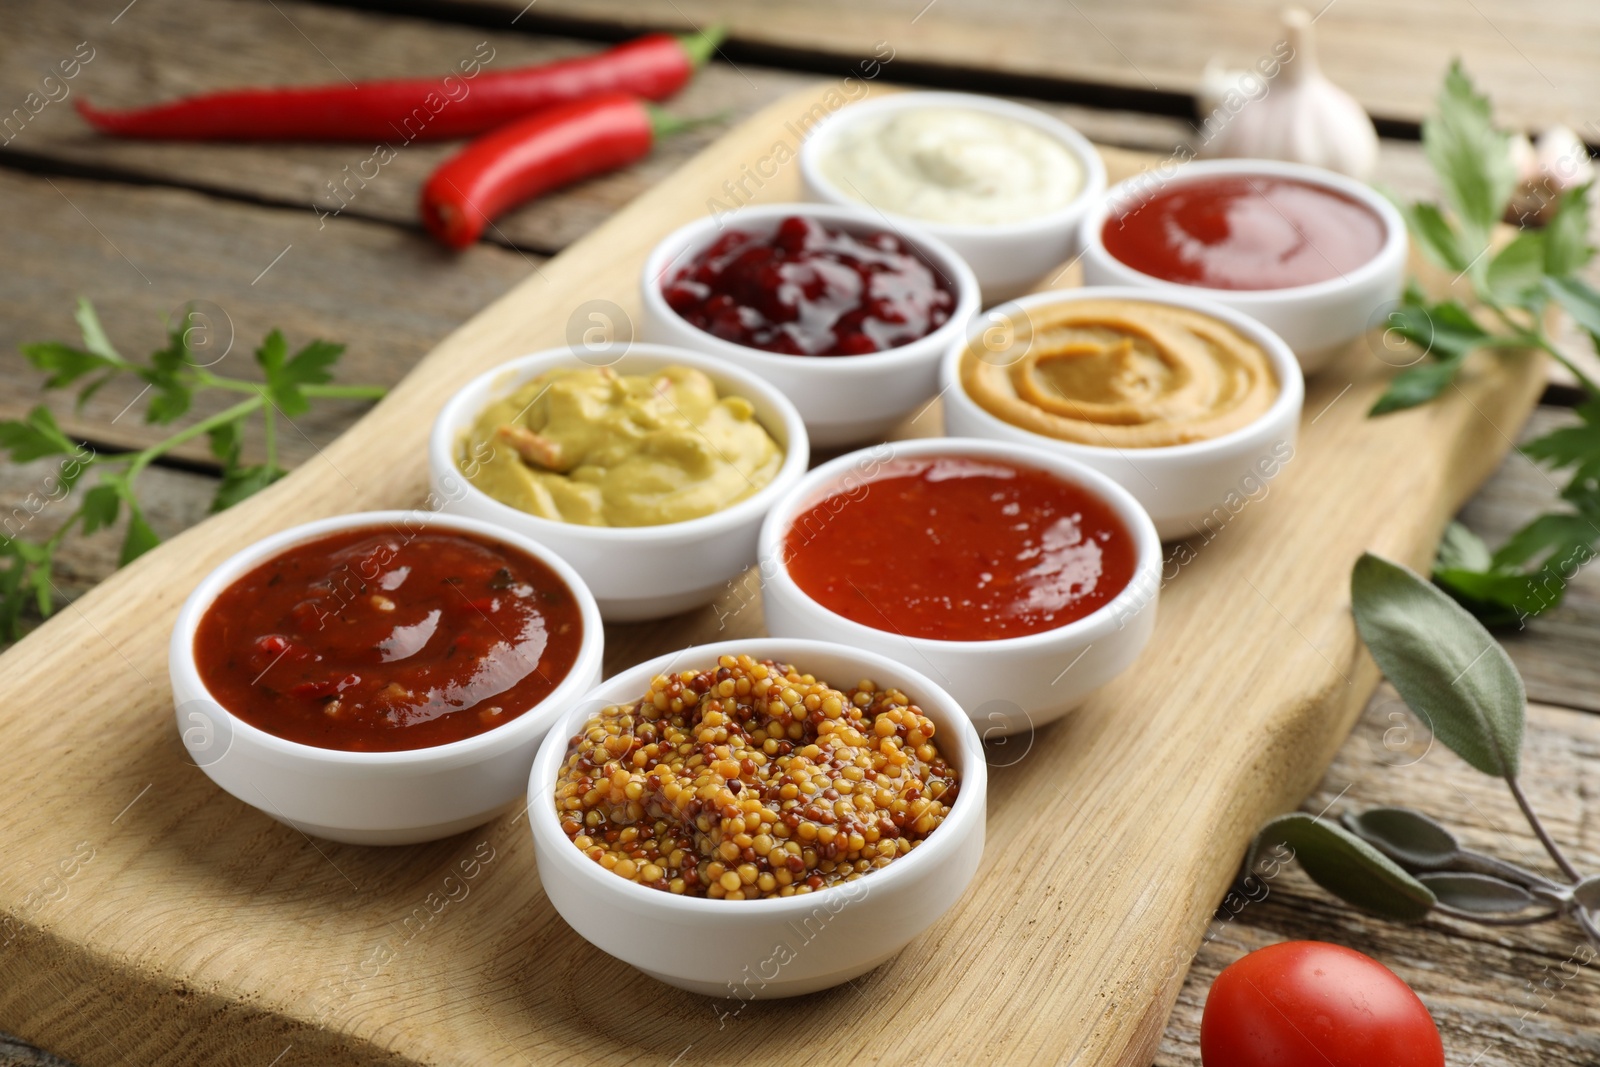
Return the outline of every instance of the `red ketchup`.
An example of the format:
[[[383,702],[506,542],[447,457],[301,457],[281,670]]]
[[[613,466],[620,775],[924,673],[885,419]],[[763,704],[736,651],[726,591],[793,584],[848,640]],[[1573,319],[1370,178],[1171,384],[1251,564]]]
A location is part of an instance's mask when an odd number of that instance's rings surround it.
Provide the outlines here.
[[[905,345],[933,333],[951,317],[957,298],[934,268],[890,233],[852,234],[797,216],[784,219],[772,235],[730,231],[719,238],[662,287],[667,304],[690,324],[728,342],[782,354],[832,356],[868,354]]]
[[[465,739],[513,720],[548,696],[575,664],[583,632],[581,609],[570,588],[542,561],[514,549],[452,530],[405,533],[376,527],[343,531],[289,549],[236,580],[209,606],[196,631],[194,653],[202,680],[216,700],[240,719],[284,739],[323,748],[353,751],[392,751],[429,747]]]
[[[865,626],[916,637],[960,641],[994,640],[1042,632],[1081,619],[1109,603],[1132,581],[1136,551],[1132,536],[1108,504],[1093,494],[1050,473],[991,460],[951,456],[892,461],[871,481],[830,496],[794,518],[783,543],[788,571],[801,589],[824,607]]]
[[[1272,290],[1337,279],[1375,258],[1387,237],[1381,219],[1370,209],[1341,193],[1303,181],[1267,176],[1235,175],[1177,181],[1103,224],[1102,241],[1110,255],[1133,269],[1168,282],[1226,290]]]

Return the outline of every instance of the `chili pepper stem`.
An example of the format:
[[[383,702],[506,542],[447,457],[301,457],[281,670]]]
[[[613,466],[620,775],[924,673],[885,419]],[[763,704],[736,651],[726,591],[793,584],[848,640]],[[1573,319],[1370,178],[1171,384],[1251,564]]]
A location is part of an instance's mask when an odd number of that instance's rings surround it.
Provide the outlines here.
[[[677,35],[679,41],[694,68],[700,68],[706,64],[729,34],[727,24],[719,23],[697,32]]]
[[[703,126],[725,122],[731,116],[731,112],[726,110],[711,115],[691,118],[678,117],[657,106],[647,103],[642,105],[649,118],[653,140],[657,141]]]

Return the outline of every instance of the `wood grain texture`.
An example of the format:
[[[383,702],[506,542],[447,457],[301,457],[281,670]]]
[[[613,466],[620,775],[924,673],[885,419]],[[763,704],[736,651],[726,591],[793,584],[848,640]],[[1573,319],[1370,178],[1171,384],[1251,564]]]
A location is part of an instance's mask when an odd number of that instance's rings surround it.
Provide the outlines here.
[[[612,0],[541,0],[532,16],[671,28],[726,22],[738,42],[852,58],[887,40],[906,59],[962,71],[998,72],[1071,84],[1079,92],[1105,94],[1105,86],[1165,96],[1193,93],[1206,61],[1215,55],[1234,67],[1249,67],[1283,37],[1278,22],[1281,0],[1074,0],[1060,5],[1021,0]],[[1459,56],[1496,101],[1507,123],[1535,128],[1562,121],[1593,141],[1600,138],[1593,101],[1600,92],[1600,71],[1591,60],[1600,46],[1600,10],[1585,0],[1550,0],[1536,5],[1509,0],[1340,0],[1303,5],[1317,14],[1318,55],[1327,74],[1378,117],[1414,122],[1427,114],[1450,59]],[[523,0],[433,0],[434,10],[491,4],[515,15]]]
[[[142,357],[166,343],[162,316],[176,317],[191,302],[206,310],[214,332],[207,360],[217,374],[258,379],[252,353],[270,329],[280,327],[295,348],[319,337],[348,343],[337,373],[339,381],[387,385],[397,382],[432,345],[474,310],[503,293],[544,260],[539,256],[482,245],[455,256],[392,226],[353,219],[333,219],[322,229],[312,214],[222,201],[185,190],[137,187],[0,170],[0,226],[8,262],[0,291],[0,418],[16,418],[39,402],[43,377],[16,354],[19,343],[49,339],[79,341],[72,314],[80,295],[92,299],[114,344],[126,355]],[[67,392],[50,400],[66,433],[114,448],[140,448],[170,436],[170,428],[148,425],[142,419],[141,383],[129,375],[102,390],[79,412]],[[280,453],[290,466],[314,458],[321,446],[353,423],[366,405],[326,401],[279,430]],[[236,396],[214,393],[198,396],[193,414],[204,417],[238,401]],[[247,441],[249,459],[261,459],[259,430],[253,421]],[[210,459],[201,440],[176,453],[185,459]]]
[[[1271,882],[1267,898],[1211,924],[1182,991],[1155,1061],[1156,1067],[1194,1067],[1199,1064],[1198,1033],[1206,992],[1218,971],[1248,951],[1283,940],[1308,939],[1338,942],[1368,954],[1390,967],[1419,993],[1440,1027],[1447,1064],[1477,1067],[1590,1067],[1600,1059],[1600,971],[1593,966],[1594,952],[1573,925],[1561,922],[1520,929],[1497,929],[1435,918],[1411,927],[1365,916],[1337,902],[1293,867]],[[1429,737],[1388,685],[1382,685],[1320,784],[1300,807],[1314,815],[1398,804],[1432,813],[1451,827],[1468,846],[1557,876],[1502,782],[1479,774]],[[1593,783],[1600,772],[1600,717],[1535,703],[1529,707],[1523,767],[1530,800],[1580,871],[1600,870]]]
[[[416,205],[422,182],[460,143],[407,142],[400,134],[387,143],[394,159],[378,165],[373,144],[263,145],[116,140],[98,135],[71,110],[76,97],[107,107],[131,106],[239,85],[291,85],[450,73],[462,60],[487,55],[485,70],[497,70],[598,51],[594,43],[360,13],[292,0],[141,0],[112,26],[121,4],[60,5],[43,0],[19,0],[7,14],[10,30],[0,40],[0,100],[22,100],[45,72],[85,40],[96,50],[60,103],[51,103],[0,148],[0,158],[32,166],[88,169],[97,174],[169,184],[298,209],[317,227],[318,212],[393,222],[413,231],[424,246]],[[667,176],[720,132],[712,125],[668,139],[642,164],[543,197],[535,206],[508,214],[486,235],[489,241],[545,252],[558,250],[595,227],[623,203]],[[754,80],[725,64],[712,64],[669,104],[678,114],[741,118],[813,79],[770,69]]]
[[[293,522],[341,511],[422,500],[424,436],[443,395],[473,374],[520,352],[561,341],[566,308],[599,297],[635,308],[634,269],[659,234],[701,212],[729,174],[768,151],[779,129],[813,100],[787,97],[712,148],[446,339],[371,415],[276,487],[185,533],[106,581],[0,659],[0,686],[38,697],[0,709],[0,738],[15,768],[0,909],[17,933],[0,952],[0,1025],[82,1062],[261,1063],[284,1050],[282,1063],[622,1062],[692,1053],[695,1062],[831,1062],[871,1055],[908,1063],[951,1054],[1081,1064],[1150,1062],[1182,976],[1166,962],[1192,952],[1250,834],[1266,814],[1295,805],[1315,784],[1376,680],[1348,621],[1347,567],[1364,547],[1420,565],[1446,519],[1498,462],[1513,435],[1540,392],[1541,370],[1530,361],[1476,363],[1457,398],[1377,423],[1363,417],[1389,370],[1362,347],[1352,351],[1311,389],[1302,444],[1277,483],[1198,551],[1166,589],[1158,632],[1142,663],[1071,718],[1033,736],[1024,758],[993,771],[987,866],[961,905],[898,958],[846,989],[719,1018],[718,1003],[662,988],[594,950],[565,927],[541,895],[525,827],[512,818],[428,847],[380,850],[315,843],[218,793],[185,759],[171,721],[163,653],[173,612],[200,575],[245,542]],[[721,607],[667,623],[610,630],[610,666],[714,636],[759,633],[759,611],[731,590]],[[461,901],[421,922],[414,911],[465,858],[493,850]],[[794,195],[792,166],[760,191],[765,200]],[[1108,151],[1108,164],[1124,175],[1148,160]]]

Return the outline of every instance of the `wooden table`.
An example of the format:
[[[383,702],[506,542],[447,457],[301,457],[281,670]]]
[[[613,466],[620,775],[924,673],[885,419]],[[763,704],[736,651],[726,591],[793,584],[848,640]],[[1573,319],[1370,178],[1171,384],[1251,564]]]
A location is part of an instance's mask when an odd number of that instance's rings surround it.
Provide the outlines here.
[[[1100,142],[1164,152],[1190,136],[1182,101],[1210,53],[1241,63],[1276,37],[1266,0],[1131,5],[1085,0],[1058,6],[1031,0],[887,0],[883,3],[707,0],[394,1],[406,16],[279,0],[117,0],[79,5],[13,0],[0,44],[0,103],[19,104],[48,68],[86,42],[94,52],[70,92],[108,103],[140,102],[233,83],[312,82],[444,70],[488,40],[496,67],[582,52],[638,29],[726,19],[736,35],[674,107],[684,113],[744,113],[887,44],[891,80],[1032,95]],[[285,147],[112,143],[88,135],[66,101],[51,102],[0,145],[0,353],[24,341],[72,336],[71,307],[78,294],[94,299],[115,342],[136,352],[157,346],[161,316],[195,300],[210,301],[233,330],[235,374],[266,330],[279,325],[295,343],[319,336],[348,342],[342,379],[393,383],[444,334],[715,136],[711,129],[670,142],[651,160],[512,214],[490,241],[453,257],[422,238],[413,209],[419,183],[448,147],[409,146],[334,217],[328,185],[370,154],[359,146]],[[1600,1059],[1600,978],[1567,965],[1579,943],[1564,926],[1499,932],[1435,921],[1406,929],[1355,914],[1291,871],[1273,882],[1268,898],[1217,920],[1190,970],[1156,1063],[1198,1064],[1197,1029],[1207,987],[1218,971],[1247,950],[1288,937],[1342,942],[1380,958],[1420,991],[1440,1024],[1451,1064],[1592,1064]],[[1510,0],[1334,0],[1319,19],[1325,65],[1397,133],[1407,133],[1425,112],[1449,54],[1461,52],[1509,118],[1528,126],[1561,119],[1595,141],[1584,107],[1599,94],[1600,14],[1580,0],[1559,0],[1525,12]],[[1600,869],[1600,820],[1590,818],[1591,782],[1600,765],[1600,675],[1594,651],[1600,628],[1600,578],[1585,571],[1561,608],[1505,641],[1529,684],[1531,798],[1583,868]],[[1539,850],[1502,788],[1474,773],[1437,745],[1421,754],[1392,691],[1380,690],[1306,810],[1406,803],[1444,816],[1472,845],[1538,865]],[[202,447],[175,453],[142,481],[155,529],[168,536],[204,517],[217,471]],[[1555,494],[1547,477],[1513,456],[1463,512],[1462,519],[1495,544]],[[100,449],[135,447],[160,435],[129,411],[136,389],[106,389],[79,413],[55,398],[66,431]],[[61,584],[70,596],[111,571],[120,531],[72,542]],[[279,443],[288,463],[308,462],[355,417],[355,408],[321,408]],[[1414,141],[1384,141],[1380,180],[1409,194],[1427,189],[1428,173]],[[0,417],[15,417],[41,401],[41,378],[10,354],[0,361]],[[8,514],[41,480],[42,465],[0,467],[0,504]],[[0,1036],[0,1064],[58,1062]],[[1552,403],[1538,411],[1530,432],[1573,417]],[[0,867],[0,878],[27,879],[32,872]]]

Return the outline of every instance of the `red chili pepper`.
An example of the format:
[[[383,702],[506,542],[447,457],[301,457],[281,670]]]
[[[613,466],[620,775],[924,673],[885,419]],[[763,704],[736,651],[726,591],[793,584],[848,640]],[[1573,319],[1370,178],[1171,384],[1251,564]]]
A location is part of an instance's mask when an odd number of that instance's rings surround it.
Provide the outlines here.
[[[504,71],[480,70],[475,76],[453,75],[443,78],[398,79],[322,86],[246,89],[201,95],[138,109],[100,110],[80,98],[75,104],[79,113],[102,133],[125,137],[188,140],[279,141],[411,141],[461,138],[486,132],[542,108],[612,92],[626,92],[645,99],[660,100],[680,90],[715,49],[724,32],[718,27],[702,35],[651,34],[596,54]]]
[[[610,94],[547,109],[476,139],[437,168],[422,188],[421,211],[426,228],[447,247],[464,248],[476,241],[487,224],[509,208],[567,184],[629,164],[647,155],[658,138],[698,124],[694,121],[676,119],[627,94]]]

